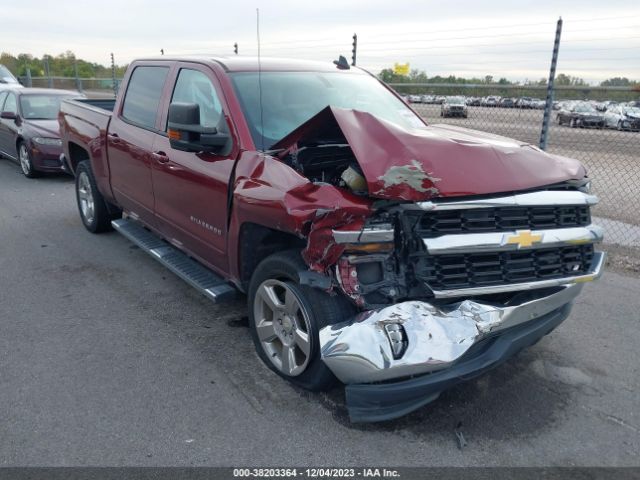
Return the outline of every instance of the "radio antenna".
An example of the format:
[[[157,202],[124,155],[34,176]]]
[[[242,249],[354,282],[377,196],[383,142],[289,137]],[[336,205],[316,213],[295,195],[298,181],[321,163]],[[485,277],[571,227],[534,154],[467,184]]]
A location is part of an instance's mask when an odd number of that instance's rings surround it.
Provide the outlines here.
[[[265,142],[263,114],[262,90],[261,75],[261,59],[260,36],[260,25],[259,8],[256,8],[257,33],[258,55],[258,75],[259,99],[260,115],[261,145],[261,149],[264,153],[265,149]]]

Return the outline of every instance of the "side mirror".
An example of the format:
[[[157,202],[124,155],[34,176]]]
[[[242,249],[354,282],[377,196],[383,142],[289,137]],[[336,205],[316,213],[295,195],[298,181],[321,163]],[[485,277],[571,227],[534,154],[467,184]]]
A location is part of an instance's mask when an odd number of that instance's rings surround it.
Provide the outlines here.
[[[206,152],[219,153],[226,149],[230,139],[229,134],[219,131],[219,129],[211,127],[204,127],[200,125],[200,108],[198,104],[194,103],[175,102],[170,104],[168,116],[168,135],[171,147],[177,150],[192,152]]]
[[[6,111],[4,111],[0,113],[0,118],[4,119],[15,120],[17,119],[17,114],[14,112]]]

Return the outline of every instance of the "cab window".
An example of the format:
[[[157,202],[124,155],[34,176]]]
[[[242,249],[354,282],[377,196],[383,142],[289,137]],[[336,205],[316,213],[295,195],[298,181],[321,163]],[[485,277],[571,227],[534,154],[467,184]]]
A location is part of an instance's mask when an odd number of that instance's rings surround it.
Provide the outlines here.
[[[0,92],[0,111],[4,111],[3,109],[3,105],[6,98],[8,94],[8,92],[4,91],[6,92]]]
[[[212,83],[206,75],[198,70],[186,69],[181,69],[176,83],[172,97],[171,102],[195,103],[199,105],[200,109],[200,125],[204,127],[217,127],[219,123],[222,113],[222,106],[214,87]]]
[[[161,99],[162,92],[169,69],[168,67],[146,66],[136,68],[133,72],[129,81],[124,101],[122,112],[122,117],[132,123],[147,129],[154,129],[157,114]]]

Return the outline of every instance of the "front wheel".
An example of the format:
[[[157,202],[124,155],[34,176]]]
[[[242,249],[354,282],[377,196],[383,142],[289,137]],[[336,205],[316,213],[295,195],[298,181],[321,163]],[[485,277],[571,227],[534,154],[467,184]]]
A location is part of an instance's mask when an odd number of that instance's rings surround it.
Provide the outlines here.
[[[111,230],[111,220],[119,216],[119,212],[115,214],[110,213],[105,200],[99,191],[90,165],[88,161],[83,161],[78,164],[76,172],[76,180],[75,184],[77,204],[82,221],[86,229],[94,234]]]
[[[571,128],[576,128],[577,124],[576,125],[576,120],[572,118],[573,119],[571,119],[569,124]]]
[[[23,142],[21,142],[18,147],[18,152],[21,169],[25,177],[30,178],[34,178],[38,176],[38,172],[34,169],[32,160],[27,145]]]
[[[303,285],[299,285],[299,272],[309,270],[302,259],[299,251],[290,250],[273,254],[262,261],[255,271],[251,279],[248,295],[249,305],[249,322],[252,336],[258,355],[268,368],[292,383],[309,390],[320,391],[330,388],[335,382],[335,377],[320,358],[319,331],[324,327],[347,319],[355,314],[355,308],[345,297],[334,295]]]

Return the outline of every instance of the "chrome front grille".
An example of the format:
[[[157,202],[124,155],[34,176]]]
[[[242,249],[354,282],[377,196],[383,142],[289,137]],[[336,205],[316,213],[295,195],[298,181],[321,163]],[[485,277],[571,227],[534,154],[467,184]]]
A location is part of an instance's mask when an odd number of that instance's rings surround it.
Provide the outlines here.
[[[420,217],[416,227],[416,233],[423,238],[435,237],[444,234],[496,232],[527,229],[532,230],[586,226],[591,223],[590,208],[586,205],[579,205],[575,206],[542,206],[520,207],[502,207],[466,210],[448,210],[419,213]]]
[[[571,276],[583,275],[589,272],[593,261],[594,249],[592,244],[585,245],[510,251],[475,253],[464,253],[445,255],[428,255],[415,258],[415,270],[416,278],[427,283],[433,289],[439,290],[481,287],[550,280]]]
[[[596,197],[579,191],[537,191],[501,197],[460,200],[440,200],[418,204],[419,208],[409,209],[405,212],[413,229],[414,238],[421,238],[424,248],[417,244],[409,254],[415,279],[429,288],[436,297],[452,297],[524,290],[593,279],[599,276],[605,257],[594,250],[594,244],[603,240],[603,230],[591,222],[590,207],[598,202]]]

